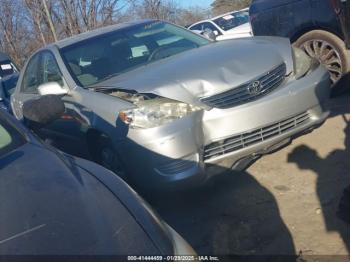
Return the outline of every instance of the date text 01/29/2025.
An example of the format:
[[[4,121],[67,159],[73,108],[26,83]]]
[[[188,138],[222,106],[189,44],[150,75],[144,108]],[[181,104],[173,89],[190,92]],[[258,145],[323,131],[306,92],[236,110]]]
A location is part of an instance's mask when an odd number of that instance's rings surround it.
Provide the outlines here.
[[[128,261],[219,261],[219,258],[214,256],[129,256],[127,257]]]

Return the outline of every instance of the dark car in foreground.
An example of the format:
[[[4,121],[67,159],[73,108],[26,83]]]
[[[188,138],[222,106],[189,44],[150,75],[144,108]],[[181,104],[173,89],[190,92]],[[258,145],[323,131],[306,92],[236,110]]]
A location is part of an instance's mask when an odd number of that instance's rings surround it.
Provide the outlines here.
[[[40,141],[34,135],[4,111],[0,110],[0,255],[179,255],[193,255],[194,251],[190,247],[176,232],[158,218],[146,203],[125,183],[113,173],[94,163],[67,155],[60,152]],[[47,110],[53,116],[58,114],[54,110],[58,97],[44,97],[38,105],[31,106],[27,123],[38,128],[40,124],[37,120],[49,121],[51,117],[46,115]],[[51,109],[45,110],[44,104],[51,104]],[[41,108],[45,113],[38,112],[37,108]]]
[[[348,20],[350,8],[350,1],[330,0],[253,0],[250,10],[251,23],[254,35],[259,36],[274,36],[289,37],[294,45],[305,50],[307,54],[318,59],[322,64],[326,66],[331,75],[331,79],[335,84],[342,76],[350,71],[349,33]]]

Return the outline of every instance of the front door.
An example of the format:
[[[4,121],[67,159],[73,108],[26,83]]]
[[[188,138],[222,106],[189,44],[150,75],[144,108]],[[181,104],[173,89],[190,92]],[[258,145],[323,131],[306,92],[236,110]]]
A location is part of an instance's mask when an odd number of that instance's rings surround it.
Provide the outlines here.
[[[51,82],[55,82],[65,89],[69,90],[65,80],[61,72],[54,56],[50,51],[42,51],[30,60],[26,68],[19,88],[18,86],[14,95],[13,94],[12,102],[16,117],[19,119],[23,118],[22,106],[26,101],[39,96],[38,87],[43,84]],[[63,116],[47,126],[38,131],[38,135],[43,139],[48,141],[55,146],[63,151],[80,156],[87,156],[83,149],[85,147],[84,143],[86,142],[84,137],[82,134],[85,124],[83,118],[82,120],[73,108],[72,110],[72,104],[74,104],[74,99],[68,95],[62,97],[62,100],[65,102],[66,110]]]

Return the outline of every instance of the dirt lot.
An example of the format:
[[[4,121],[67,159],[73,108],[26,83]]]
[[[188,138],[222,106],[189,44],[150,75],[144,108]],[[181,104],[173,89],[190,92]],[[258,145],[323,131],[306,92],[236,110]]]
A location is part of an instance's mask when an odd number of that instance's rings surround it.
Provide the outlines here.
[[[350,94],[336,99],[331,102],[332,114],[328,121],[320,128],[312,133],[294,140],[293,144],[276,153],[263,157],[244,173],[233,173],[217,178],[204,188],[189,192],[183,192],[156,198],[151,201],[164,219],[187,239],[200,254],[214,254],[218,255],[233,254],[298,254],[302,253],[306,257],[310,255],[335,255],[348,254],[350,246],[350,225],[346,224],[336,216],[338,204],[344,188],[350,185]]]

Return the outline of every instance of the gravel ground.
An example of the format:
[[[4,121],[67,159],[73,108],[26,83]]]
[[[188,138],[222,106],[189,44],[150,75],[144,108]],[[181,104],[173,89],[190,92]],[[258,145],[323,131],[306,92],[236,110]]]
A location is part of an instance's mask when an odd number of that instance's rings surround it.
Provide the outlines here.
[[[344,255],[349,254],[350,242],[350,227],[336,216],[338,204],[343,192],[344,188],[350,185],[350,95],[344,95],[331,101],[331,108],[332,114],[323,126],[311,133],[294,140],[292,144],[280,151],[264,157],[259,160],[244,173],[232,173],[218,177],[205,187],[191,191],[153,197],[150,201],[164,219],[191,243],[199,254],[213,254],[217,255],[236,254],[302,254],[302,257],[314,257],[314,255]],[[342,261],[348,261],[348,258],[342,257]],[[329,261],[334,261],[333,257],[329,257]]]

